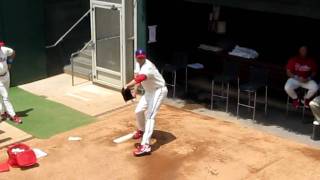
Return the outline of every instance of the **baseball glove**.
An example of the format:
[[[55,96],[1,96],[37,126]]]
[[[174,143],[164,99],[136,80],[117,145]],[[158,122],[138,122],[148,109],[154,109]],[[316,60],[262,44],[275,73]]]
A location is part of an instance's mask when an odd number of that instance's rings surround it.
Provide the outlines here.
[[[121,93],[125,102],[126,102],[135,98],[133,96],[130,89],[129,88],[123,89],[125,88],[122,88]]]

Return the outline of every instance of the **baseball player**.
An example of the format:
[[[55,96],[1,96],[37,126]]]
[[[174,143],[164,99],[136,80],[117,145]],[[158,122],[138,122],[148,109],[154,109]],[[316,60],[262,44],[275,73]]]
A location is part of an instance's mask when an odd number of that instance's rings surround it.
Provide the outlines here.
[[[308,90],[308,91],[304,98],[304,106],[309,109],[309,103],[312,98],[316,93],[318,90],[318,85],[313,79],[316,75],[318,67],[314,59],[308,56],[308,50],[307,46],[302,46],[299,48],[299,52],[297,56],[293,57],[288,61],[287,68],[287,74],[289,78],[286,83],[284,88],[287,93],[292,99],[292,103],[293,107],[298,108],[300,105],[300,101],[296,92],[295,91],[296,88],[302,87]]]
[[[0,42],[0,94],[2,98],[2,102],[0,104],[1,120],[5,120],[8,118],[16,123],[22,123],[22,119],[18,116],[16,114],[10,101],[9,102],[8,92],[10,84],[10,78],[9,69],[11,66],[13,59],[15,56],[15,52],[12,48],[5,47],[3,42]]]
[[[152,153],[151,152],[150,140],[152,135],[155,124],[155,118],[158,111],[163,100],[167,95],[168,90],[165,84],[165,80],[159,72],[155,65],[146,58],[146,53],[140,49],[136,51],[135,56],[137,61],[134,73],[135,73],[135,78],[124,87],[127,88],[134,88],[133,95],[135,96],[136,91],[138,86],[141,84],[145,91],[144,95],[141,98],[135,110],[136,117],[138,130],[135,133],[133,138],[138,139],[142,138],[140,145],[133,151],[134,156],[140,156]]]

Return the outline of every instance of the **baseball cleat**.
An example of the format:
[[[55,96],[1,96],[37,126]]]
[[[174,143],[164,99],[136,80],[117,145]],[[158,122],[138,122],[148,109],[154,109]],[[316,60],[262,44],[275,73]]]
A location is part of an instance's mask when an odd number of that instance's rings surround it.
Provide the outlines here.
[[[18,124],[22,124],[22,120],[19,116],[15,115],[14,117],[10,118],[10,120]]]
[[[299,99],[293,99],[292,102],[292,104],[295,109],[299,108],[300,104]]]
[[[304,99],[304,107],[309,109],[310,108],[309,103],[310,103],[310,99]]]
[[[133,151],[133,155],[137,157],[143,156],[146,155],[150,155],[151,153],[151,146],[149,145],[141,145],[137,147],[136,150]]]
[[[144,132],[140,130],[137,130],[134,134],[132,138],[134,139],[138,139],[142,138]]]

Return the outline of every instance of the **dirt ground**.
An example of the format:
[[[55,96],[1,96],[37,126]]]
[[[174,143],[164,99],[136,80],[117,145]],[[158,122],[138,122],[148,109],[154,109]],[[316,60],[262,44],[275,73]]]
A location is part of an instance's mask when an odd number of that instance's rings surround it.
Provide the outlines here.
[[[169,180],[174,179],[221,179],[225,180],[250,179],[282,179],[299,180],[304,179],[313,180],[320,179],[320,150],[309,147],[233,123],[196,114],[169,106],[163,105],[158,116],[156,129],[153,140],[153,151],[152,155],[136,158],[131,154],[137,141],[131,140],[121,144],[114,144],[111,139],[129,133],[135,129],[134,106],[129,106],[102,117],[97,122],[56,136],[46,140],[34,139],[26,143],[32,147],[39,148],[48,153],[47,157],[40,159],[38,166],[24,170],[12,168],[10,172],[0,173],[0,179],[20,180],[24,179],[33,180],[53,179],[58,180],[69,180],[122,179],[126,180],[163,179]],[[67,141],[68,136],[79,136],[84,138],[80,141]],[[2,149],[0,159],[6,159],[5,149]]]

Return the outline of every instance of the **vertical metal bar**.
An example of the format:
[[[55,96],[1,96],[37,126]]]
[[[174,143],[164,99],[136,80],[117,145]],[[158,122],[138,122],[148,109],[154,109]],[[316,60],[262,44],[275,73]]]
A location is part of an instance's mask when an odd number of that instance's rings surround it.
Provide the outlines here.
[[[70,59],[71,63],[71,70],[72,82],[72,86],[74,86],[74,63],[73,58],[74,58],[72,54]]]
[[[265,115],[267,115],[267,111],[268,101],[268,86],[265,86]]]
[[[306,105],[305,101],[306,103],[306,98],[305,97],[307,92],[308,91],[304,90],[304,94],[303,99],[304,97],[304,102],[302,106],[303,106],[302,113],[302,119],[304,122],[305,112],[305,103]]]
[[[254,94],[254,100],[253,113],[253,121],[255,118],[256,104],[256,99],[257,91],[255,91]]]
[[[288,116],[289,106],[289,96],[287,96],[286,110],[286,116]]]
[[[305,106],[303,104],[302,113],[302,120],[304,120],[305,114]]]
[[[215,84],[214,80],[212,80],[211,89],[211,111],[213,108],[213,98],[214,88],[214,84]]]
[[[174,71],[174,80],[173,93],[173,98],[175,98],[176,84],[176,71]]]
[[[251,94],[249,90],[248,93],[248,105],[251,106]]]
[[[185,93],[187,93],[188,89],[188,66],[186,66],[185,71]]]
[[[229,96],[229,81],[227,84],[227,90],[226,103],[226,112],[228,112]]]
[[[238,94],[237,100],[238,98],[237,109],[237,118],[238,120],[239,110],[239,102],[240,104],[239,100],[240,101],[239,95],[240,97],[240,91],[239,82],[240,84],[239,80],[240,81],[238,77]]]

